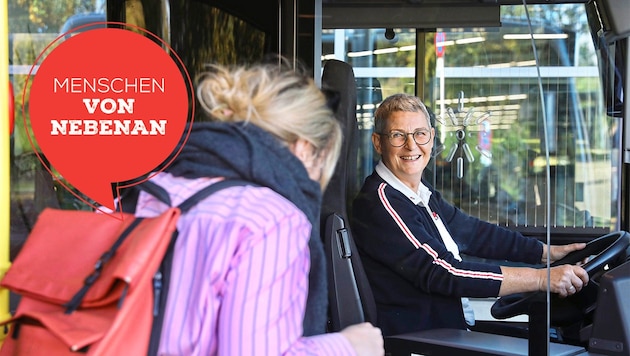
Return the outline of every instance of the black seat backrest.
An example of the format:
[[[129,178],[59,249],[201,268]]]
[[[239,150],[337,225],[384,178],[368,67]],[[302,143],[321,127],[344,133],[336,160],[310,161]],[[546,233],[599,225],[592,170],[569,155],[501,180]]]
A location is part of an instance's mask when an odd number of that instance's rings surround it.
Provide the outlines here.
[[[347,227],[349,204],[357,193],[354,184],[356,180],[358,141],[358,127],[356,119],[356,111],[357,95],[354,74],[350,65],[339,60],[329,60],[324,66],[322,80],[322,88],[335,92],[339,95],[335,113],[342,127],[344,138],[340,158],[330,182],[323,196],[321,215],[321,229],[328,260],[328,271],[330,318],[330,331],[338,331],[350,325],[366,321],[376,324],[376,310],[373,296],[348,226]]]
[[[324,218],[333,213],[340,214],[343,218],[348,218],[349,204],[357,193],[354,188],[357,174],[358,128],[356,117],[357,93],[354,74],[351,65],[338,60],[329,60],[324,64],[322,78],[322,88],[338,93],[338,104],[335,111],[335,115],[341,126],[343,134],[343,143],[339,160],[334,173],[324,193],[321,213]]]

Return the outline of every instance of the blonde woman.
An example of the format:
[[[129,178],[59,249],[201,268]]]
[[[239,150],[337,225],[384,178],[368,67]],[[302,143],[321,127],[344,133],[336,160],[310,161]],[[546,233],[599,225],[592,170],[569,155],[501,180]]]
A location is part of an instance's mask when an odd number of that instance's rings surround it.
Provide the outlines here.
[[[256,186],[237,186],[224,189],[204,200],[180,219],[159,351],[159,355],[283,355],[287,354],[350,355],[383,355],[383,343],[380,330],[367,323],[352,326],[338,333],[325,334],[327,295],[323,249],[317,228],[322,190],[330,179],[339,153],[341,138],[340,127],[327,107],[325,97],[310,79],[278,66],[230,67],[213,66],[198,82],[197,95],[202,109],[213,121],[193,124],[189,138],[174,162],[151,180],[168,191],[172,204],[176,205],[203,187],[224,179],[237,179],[253,182]],[[153,216],[164,210],[165,204],[142,192],[138,199],[136,215]]]

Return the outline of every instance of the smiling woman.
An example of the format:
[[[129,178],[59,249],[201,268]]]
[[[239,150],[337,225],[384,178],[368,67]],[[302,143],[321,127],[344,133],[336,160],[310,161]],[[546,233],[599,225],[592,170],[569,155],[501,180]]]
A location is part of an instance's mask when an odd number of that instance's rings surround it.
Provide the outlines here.
[[[548,246],[534,239],[475,218],[457,209],[443,198],[422,176],[431,156],[433,142],[427,133],[432,132],[426,107],[417,97],[405,94],[396,94],[385,99],[375,114],[375,127],[383,128],[388,134],[373,133],[373,145],[382,158],[371,175],[367,178],[353,205],[352,225],[368,279],[374,291],[379,323],[386,335],[440,328],[455,328],[464,329],[475,325],[475,317],[467,297],[495,297],[519,292],[544,291],[549,281],[552,292],[566,296],[580,290],[590,278],[580,266],[565,265],[552,268],[550,277],[541,269],[501,266],[497,264],[469,262],[463,259],[463,255],[534,264],[551,259],[563,258],[569,252],[584,248],[584,244],[572,244],[564,246]],[[422,141],[415,140],[416,132]],[[407,139],[412,134],[414,140]]]
[[[375,131],[372,137],[372,142],[376,151],[381,157],[383,163],[404,183],[414,190],[418,190],[418,185],[425,169],[430,160],[434,142],[430,139],[434,136],[435,130],[430,126],[429,114],[425,106],[417,97],[405,94],[394,94],[380,104],[375,113],[374,121]],[[410,135],[414,139],[409,139]]]

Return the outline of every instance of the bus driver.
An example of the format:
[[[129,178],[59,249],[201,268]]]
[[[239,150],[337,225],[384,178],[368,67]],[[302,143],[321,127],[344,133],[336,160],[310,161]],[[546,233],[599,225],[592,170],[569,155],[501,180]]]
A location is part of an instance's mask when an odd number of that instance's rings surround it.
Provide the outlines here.
[[[353,205],[352,226],[356,241],[376,302],[378,323],[384,336],[435,328],[466,328],[474,323],[474,316],[467,312],[467,297],[484,297],[501,296],[523,292],[547,290],[547,269],[501,266],[494,264],[464,261],[460,254],[498,260],[506,260],[532,264],[560,259],[570,252],[584,248],[584,242],[559,246],[548,246],[533,238],[527,238],[518,233],[467,215],[444,200],[439,193],[422,180],[422,174],[430,159],[435,132],[430,124],[428,110],[416,96],[397,94],[386,98],[375,113],[375,127],[372,142],[381,159],[374,171],[366,180]],[[566,296],[576,293],[588,282],[588,275],[581,266],[563,265],[551,268],[550,279],[551,292]]]

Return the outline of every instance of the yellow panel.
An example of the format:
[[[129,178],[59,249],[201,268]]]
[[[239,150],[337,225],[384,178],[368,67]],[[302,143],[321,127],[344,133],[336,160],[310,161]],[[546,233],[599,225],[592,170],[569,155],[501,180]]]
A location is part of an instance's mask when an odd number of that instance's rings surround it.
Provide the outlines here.
[[[0,63],[5,63],[0,65],[0,108],[4,108],[0,113],[0,279],[4,276],[10,265],[9,258],[10,236],[10,171],[10,150],[9,113],[6,108],[9,108],[8,45],[8,41],[3,41],[3,45],[0,48]],[[8,38],[8,14],[7,1],[0,1],[0,38]],[[9,292],[5,289],[0,289],[0,320],[5,320],[10,318],[9,307]],[[0,332],[0,338],[3,339],[5,335]]]

